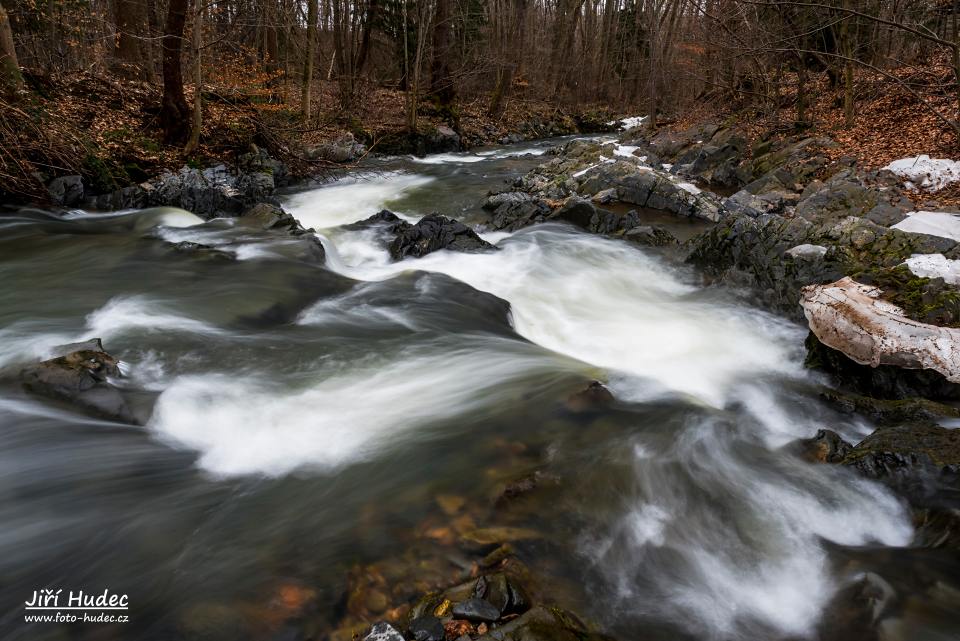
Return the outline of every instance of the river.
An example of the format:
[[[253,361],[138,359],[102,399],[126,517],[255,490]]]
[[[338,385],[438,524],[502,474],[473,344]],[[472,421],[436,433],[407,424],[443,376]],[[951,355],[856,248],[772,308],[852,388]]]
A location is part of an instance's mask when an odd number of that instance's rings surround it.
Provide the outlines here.
[[[27,395],[10,382],[0,387],[0,627],[10,639],[320,639],[337,627],[354,568],[379,564],[403,578],[407,564],[454,576],[472,562],[440,533],[454,519],[438,507],[437,497],[463,497],[473,523],[535,527],[546,536],[517,553],[552,585],[553,597],[621,639],[843,639],[821,623],[834,595],[870,572],[896,593],[883,627],[885,639],[955,639],[958,565],[949,555],[910,547],[914,532],[908,508],[887,489],[841,468],[804,462],[783,447],[826,426],[856,442],[873,428],[818,401],[819,379],[802,367],[804,328],[748,305],[736,291],[706,287],[674,254],[583,233],[562,225],[541,225],[510,234],[481,232],[499,251],[479,254],[440,252],[394,264],[373,230],[345,230],[342,226],[388,208],[411,221],[436,211],[480,225],[485,192],[542,162],[543,143],[410,159],[385,159],[333,183],[285,195],[286,210],[320,234],[327,254],[326,268],[300,258],[294,244],[175,210],[57,215],[28,209],[0,219],[0,368],[14,368],[47,355],[54,346],[96,337],[123,363],[124,382],[144,427],[108,423]],[[123,627],[24,624],[23,603],[35,590],[46,586],[129,593],[131,622]],[[505,482],[535,470],[560,480],[546,494],[504,511],[490,507]],[[577,412],[566,399],[595,379],[603,381],[617,400],[611,405]],[[203,242],[237,255],[232,262],[175,253],[163,241]],[[703,224],[651,215],[682,238],[704,229]],[[309,603],[294,614],[274,601],[290,585]]]

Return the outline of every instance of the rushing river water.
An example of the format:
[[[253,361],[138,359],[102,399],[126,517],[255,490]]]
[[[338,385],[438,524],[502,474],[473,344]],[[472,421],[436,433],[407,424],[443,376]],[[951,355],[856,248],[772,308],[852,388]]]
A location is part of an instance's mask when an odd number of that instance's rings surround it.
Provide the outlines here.
[[[555,225],[483,235],[500,250],[482,254],[442,252],[393,264],[374,230],[350,231],[341,227],[386,207],[411,220],[436,211],[481,224],[484,193],[536,165],[544,146],[381,161],[374,171],[285,197],[288,210],[323,237],[327,267],[302,259],[297,244],[171,209],[111,214],[20,212],[0,220],[0,367],[14,368],[48,354],[54,346],[98,336],[121,362],[142,428],[105,422],[24,394],[14,383],[0,389],[0,637],[20,639],[321,639],[339,624],[351,568],[380,563],[404,577],[404,564],[429,564],[453,578],[474,560],[426,530],[450,521],[434,500],[441,495],[465,496],[476,522],[534,526],[547,538],[519,548],[520,557],[554,584],[554,597],[622,640],[861,638],[831,633],[832,597],[869,572],[893,593],[876,597],[885,640],[958,639],[958,566],[951,556],[909,547],[914,533],[908,510],[890,491],[840,468],[806,463],[781,448],[826,426],[855,441],[872,426],[832,412],[817,400],[817,381],[802,366],[804,329],[740,302],[733,292],[707,288],[669,255]],[[37,588],[53,587],[129,593],[131,623],[122,626],[24,624],[23,604]],[[489,506],[504,483],[536,468],[560,478],[546,498],[502,514]],[[595,379],[603,380],[618,400],[611,406],[576,412],[565,400]],[[195,241],[236,253],[237,261],[222,261],[173,251],[161,241]],[[294,612],[275,596],[293,584],[310,602]],[[703,224],[663,219],[679,237],[691,237]]]

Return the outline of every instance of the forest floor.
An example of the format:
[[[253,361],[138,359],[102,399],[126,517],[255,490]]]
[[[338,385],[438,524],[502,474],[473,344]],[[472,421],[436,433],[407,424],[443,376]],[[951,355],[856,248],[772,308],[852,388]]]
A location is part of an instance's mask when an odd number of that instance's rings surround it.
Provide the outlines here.
[[[404,92],[370,83],[357,88],[352,106],[339,104],[337,82],[317,80],[312,100],[315,117],[307,124],[301,119],[299,86],[228,73],[205,85],[204,117],[200,148],[187,157],[180,145],[163,145],[157,124],[160,96],[157,85],[89,73],[56,76],[29,74],[30,96],[14,104],[0,103],[0,198],[39,201],[46,196],[44,184],[57,175],[82,174],[94,192],[107,192],[148,178],[166,169],[228,161],[257,144],[288,164],[300,175],[330,172],[330,162],[306,160],[302,150],[351,133],[374,153],[390,149],[388,143],[407,132]],[[883,75],[859,69],[855,77],[855,124],[848,128],[844,120],[842,87],[832,87],[825,73],[811,78],[807,125],[797,128],[795,83],[785,80],[794,90],[782,92],[776,109],[709,96],[669,117],[666,127],[680,129],[708,121],[735,126],[751,141],[767,136],[827,135],[840,144],[829,152],[838,158],[854,156],[863,167],[879,168],[896,159],[926,154],[945,158],[960,158],[957,141],[946,121],[957,115],[957,98],[952,88],[951,68],[946,59],[936,59],[921,67],[909,66]],[[615,117],[642,114],[642,108],[624,109],[617,113],[602,105],[586,105],[567,111],[520,88],[512,95],[502,116],[493,120],[486,113],[487,97],[462,98],[457,107],[458,128],[466,147],[495,142],[533,122],[575,121],[592,129]],[[449,122],[449,117],[424,100],[419,106],[418,131],[428,131]],[[936,203],[929,203],[929,195],[916,193],[917,205],[960,205],[960,182],[938,192]]]
[[[200,147],[188,157],[181,146],[163,144],[157,123],[161,94],[155,84],[87,73],[61,76],[27,75],[31,90],[28,97],[14,104],[0,102],[0,197],[22,200],[43,200],[46,182],[57,175],[82,174],[95,192],[107,192],[183,165],[201,166],[230,160],[256,144],[287,164],[298,174],[316,174],[331,170],[330,162],[307,160],[302,151],[308,146],[329,142],[350,132],[374,153],[387,149],[383,141],[400,138],[407,132],[404,92],[371,84],[358,89],[354,103],[348,109],[338,103],[336,82],[318,80],[312,99],[314,118],[306,124],[300,116],[300,89],[293,83],[266,88],[264,83],[243,86],[233,83],[204,86],[204,114]],[[581,106],[569,113],[548,102],[519,93],[508,101],[502,116],[491,119],[486,113],[486,99],[463,99],[458,105],[458,129],[465,146],[493,143],[532,122],[583,121],[600,125],[615,114],[601,106]],[[424,100],[418,108],[418,131],[424,132],[449,123],[449,117]],[[193,87],[187,86],[187,100],[192,101]]]
[[[795,135],[799,133],[828,136],[839,145],[824,152],[834,160],[853,156],[864,169],[879,169],[894,160],[926,154],[934,158],[960,158],[960,142],[944,119],[958,120],[958,99],[953,86],[953,73],[948,60],[944,57],[933,59],[921,67],[908,66],[890,71],[888,76],[864,70],[855,72],[855,115],[853,127],[846,126],[843,104],[844,94],[842,86],[832,87],[826,74],[811,79],[807,124],[803,129],[796,128],[796,85],[787,78],[788,83],[793,89],[781,95],[778,109],[762,109],[725,100],[703,101],[678,115],[671,127],[681,129],[705,122],[715,122],[734,125],[745,133],[750,143],[762,137]],[[938,192],[934,203],[927,192],[910,193],[918,205],[943,206],[960,206],[960,183],[955,183]]]

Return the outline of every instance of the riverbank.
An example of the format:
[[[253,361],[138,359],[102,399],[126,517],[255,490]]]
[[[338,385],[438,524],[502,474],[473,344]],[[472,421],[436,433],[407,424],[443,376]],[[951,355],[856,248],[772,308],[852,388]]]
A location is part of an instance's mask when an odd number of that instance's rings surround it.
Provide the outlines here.
[[[489,117],[481,101],[463,103],[454,118],[435,109],[428,101],[420,105],[417,132],[411,133],[406,125],[403,91],[371,85],[360,102],[345,110],[336,103],[333,82],[319,81],[315,103],[321,114],[312,122],[302,122],[295,101],[283,101],[262,89],[239,94],[237,88],[206,87],[203,129],[198,149],[187,156],[180,145],[164,145],[156,121],[161,96],[156,85],[79,72],[67,76],[26,75],[32,92],[19,104],[5,106],[0,124],[0,201],[60,204],[56,187],[51,195],[50,184],[55,178],[82,185],[85,197],[107,194],[186,167],[201,170],[221,165],[243,170],[243,156],[261,149],[286,167],[288,175],[301,179],[329,175],[369,154],[423,154],[461,150],[485,144],[496,144],[578,133],[610,130],[611,110],[597,105],[568,111],[532,97],[517,97],[509,102],[501,117]]]

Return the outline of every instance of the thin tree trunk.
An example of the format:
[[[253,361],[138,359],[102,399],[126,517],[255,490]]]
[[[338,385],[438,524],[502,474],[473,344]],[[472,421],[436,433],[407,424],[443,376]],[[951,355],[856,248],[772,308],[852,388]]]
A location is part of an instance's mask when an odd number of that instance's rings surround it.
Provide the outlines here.
[[[147,57],[142,39],[145,20],[144,7],[141,0],[114,0],[115,25],[117,34],[115,49],[115,63],[113,67],[113,72],[124,77],[145,80],[149,77],[143,64]]]
[[[0,82],[5,92],[14,93],[23,88],[23,80],[15,48],[11,26],[6,10],[0,4]]]
[[[452,35],[449,0],[436,0],[432,44],[430,89],[440,109],[448,116],[452,116],[455,97],[455,90],[449,61]]]
[[[302,115],[305,120],[309,121],[311,117],[311,108],[312,82],[314,66],[314,60],[316,56],[316,40],[318,5],[318,0],[308,0],[307,27],[307,41],[302,90]]]
[[[194,13],[192,40],[194,99],[192,120],[190,137],[184,149],[184,154],[191,154],[199,145],[202,123],[202,71],[201,60],[203,15],[204,9],[203,0],[196,0],[196,7]]]
[[[166,142],[175,143],[183,140],[186,136],[185,125],[189,116],[189,111],[184,94],[181,64],[183,36],[188,5],[188,0],[170,0],[165,29],[162,41],[163,47],[163,95],[159,121]]]

